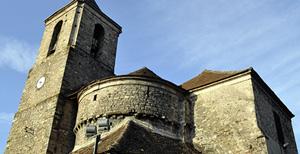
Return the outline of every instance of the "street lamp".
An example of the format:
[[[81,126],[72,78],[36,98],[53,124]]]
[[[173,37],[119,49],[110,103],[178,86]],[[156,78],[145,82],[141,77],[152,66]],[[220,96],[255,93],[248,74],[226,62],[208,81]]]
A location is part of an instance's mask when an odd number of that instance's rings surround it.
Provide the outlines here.
[[[92,124],[88,124],[86,127],[86,137],[91,137],[96,135],[96,140],[95,142],[93,154],[96,154],[98,150],[98,144],[100,140],[100,134],[97,134],[104,131],[109,131],[110,129],[110,122],[108,118],[104,117],[99,119],[98,119],[96,123],[96,125]]]

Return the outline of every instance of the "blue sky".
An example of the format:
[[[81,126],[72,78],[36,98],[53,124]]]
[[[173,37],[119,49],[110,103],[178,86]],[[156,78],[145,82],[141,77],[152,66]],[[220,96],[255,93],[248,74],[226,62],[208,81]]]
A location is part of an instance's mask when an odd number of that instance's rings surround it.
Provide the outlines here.
[[[210,0],[161,0],[157,1],[149,0],[102,0],[97,2],[105,13],[106,13],[124,28],[119,40],[116,68],[116,74],[124,74],[142,67],[147,66],[162,77],[178,84],[192,78],[205,69],[222,70],[240,70],[252,66],[296,116],[293,120],[295,135],[298,141],[298,148],[300,143],[300,42],[300,0],[294,0]],[[51,0],[33,0],[29,1],[11,0],[1,2],[0,17],[1,21],[0,28],[0,96],[1,100],[0,117],[0,152],[3,151],[13,116],[17,109],[27,75],[28,70],[34,61],[44,28],[43,20],[70,0],[55,1]]]

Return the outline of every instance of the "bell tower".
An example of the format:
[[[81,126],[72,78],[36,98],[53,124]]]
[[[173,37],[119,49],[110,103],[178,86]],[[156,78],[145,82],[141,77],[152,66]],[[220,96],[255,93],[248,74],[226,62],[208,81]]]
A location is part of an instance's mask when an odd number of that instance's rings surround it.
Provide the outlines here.
[[[77,103],[70,97],[82,86],[96,79],[114,76],[114,71],[116,52],[118,37],[121,32],[121,27],[101,11],[94,0],[72,0],[70,3],[57,11],[45,20],[45,30],[37,58],[35,63],[29,73],[18,110],[15,115],[5,151],[6,154],[30,153],[68,153],[73,149],[75,136],[73,132],[77,111]]]

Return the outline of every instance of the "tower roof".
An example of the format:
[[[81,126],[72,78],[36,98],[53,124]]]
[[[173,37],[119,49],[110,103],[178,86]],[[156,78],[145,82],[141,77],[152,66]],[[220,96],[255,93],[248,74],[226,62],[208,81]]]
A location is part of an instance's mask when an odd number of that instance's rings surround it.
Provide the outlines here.
[[[72,0],[75,1],[82,2],[87,4],[93,8],[97,11],[100,12],[102,12],[95,0]]]

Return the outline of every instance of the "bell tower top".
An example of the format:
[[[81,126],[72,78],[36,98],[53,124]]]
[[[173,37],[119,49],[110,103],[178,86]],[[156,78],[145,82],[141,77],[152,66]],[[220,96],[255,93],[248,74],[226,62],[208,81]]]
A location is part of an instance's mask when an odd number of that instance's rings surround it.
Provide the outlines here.
[[[104,17],[112,23],[121,31],[122,27],[118,24],[105,14],[102,12],[97,3],[95,0],[71,0],[69,4],[66,5],[57,11],[52,15],[48,17],[45,21],[46,24],[49,20],[50,20],[55,16],[61,12],[62,12],[67,8],[73,4],[75,3],[82,4],[83,4],[83,3],[88,5],[89,7],[93,8],[93,10],[100,14],[100,15]]]
[[[45,31],[43,39],[41,43],[40,51],[38,57],[37,55],[36,63],[41,63],[47,59],[45,58],[55,54],[53,54],[70,47],[77,50],[79,52],[84,52],[92,56],[97,62],[103,63],[103,67],[112,72],[114,71],[115,60],[117,44],[117,39],[119,35],[122,31],[122,27],[101,11],[95,0],[71,0],[68,4],[61,8],[50,16],[45,20]]]
[[[119,35],[122,31],[122,27],[104,13],[100,9],[95,0],[71,0],[70,2],[47,18],[45,21],[45,33],[41,44],[40,51],[36,61],[37,64],[54,59],[58,59],[59,55],[67,54],[68,56],[67,63],[72,62],[72,69],[77,68],[76,72],[80,72],[90,77],[84,77],[85,82],[80,82],[80,84],[71,84],[75,87],[69,88],[73,90],[90,81],[104,77],[114,75],[114,71],[118,38]],[[74,62],[76,62],[78,66],[74,66]],[[98,71],[98,74],[94,73]]]
[[[71,0],[74,1],[80,1],[89,5],[95,9],[96,10],[100,12],[101,12],[101,11],[95,0]]]

